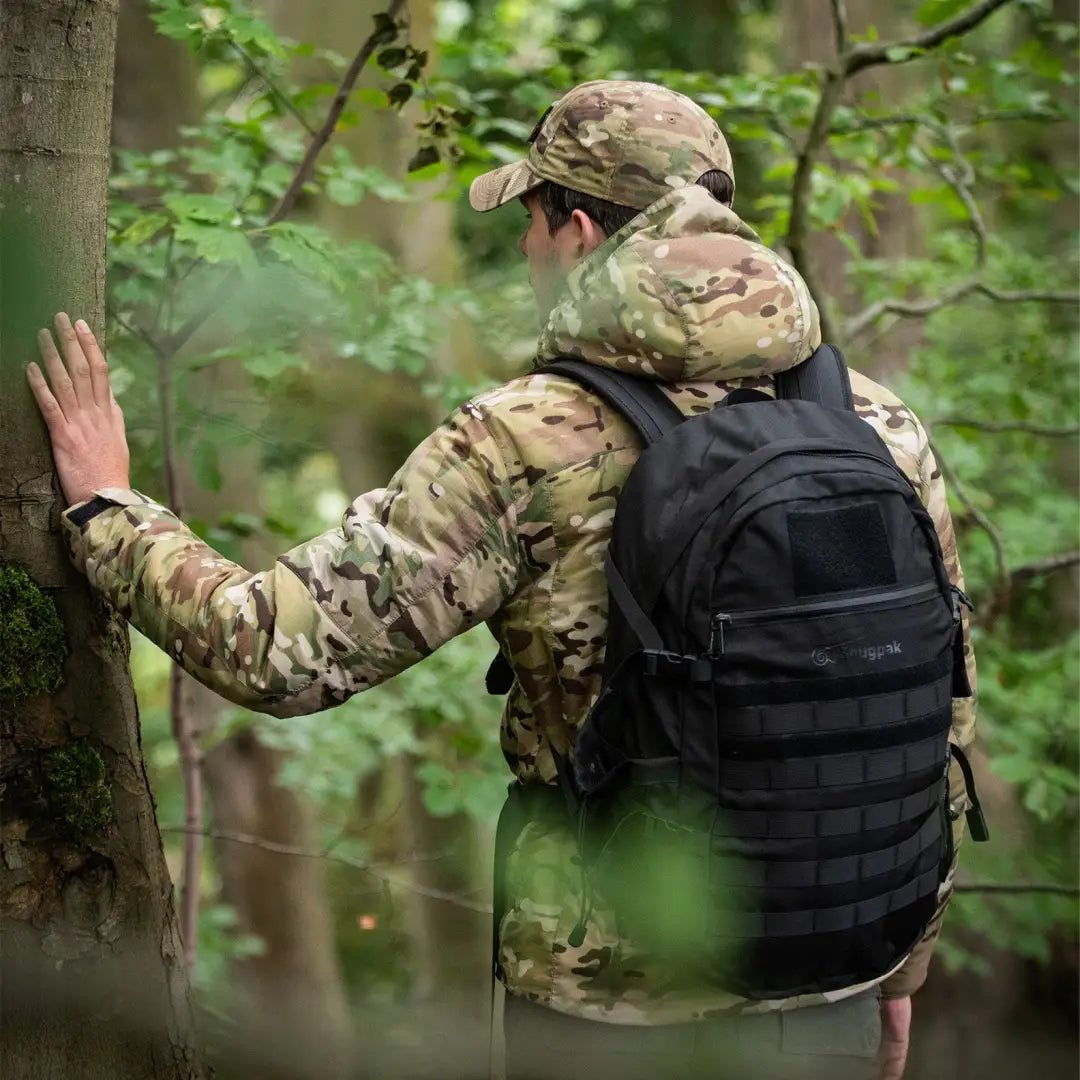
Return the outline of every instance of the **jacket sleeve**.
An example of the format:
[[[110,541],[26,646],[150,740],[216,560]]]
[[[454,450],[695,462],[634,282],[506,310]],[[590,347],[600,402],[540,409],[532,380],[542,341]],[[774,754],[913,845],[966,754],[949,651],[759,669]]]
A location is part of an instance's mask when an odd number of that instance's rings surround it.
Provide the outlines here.
[[[950,802],[957,819],[953,823],[954,860],[946,879],[939,889],[937,910],[923,937],[900,968],[882,984],[883,997],[890,998],[909,996],[921,987],[925,981],[932,952],[951,896],[957,863],[955,854],[963,837],[964,810],[968,807],[963,777],[955,761],[950,765],[949,784]],[[920,493],[933,519],[940,540],[950,582],[962,589],[964,581],[957,550],[952,518],[948,506],[944,480],[925,434],[920,425],[919,432],[921,438],[918,483]],[[964,652],[968,676],[973,697],[953,699],[953,708],[951,741],[963,748],[968,747],[975,738],[976,688],[976,673],[969,621],[965,610],[963,618]]]
[[[253,574],[220,556],[166,509],[134,491],[111,489],[95,493],[112,504],[80,526],[71,520],[73,506],[62,517],[72,561],[130,622],[209,688],[244,707],[285,717],[329,708],[407,668],[456,635],[491,616],[515,587],[517,571],[517,505],[504,460],[479,407],[469,402],[420,445],[386,487],[361,496],[345,512],[342,524],[279,557],[271,569]]]

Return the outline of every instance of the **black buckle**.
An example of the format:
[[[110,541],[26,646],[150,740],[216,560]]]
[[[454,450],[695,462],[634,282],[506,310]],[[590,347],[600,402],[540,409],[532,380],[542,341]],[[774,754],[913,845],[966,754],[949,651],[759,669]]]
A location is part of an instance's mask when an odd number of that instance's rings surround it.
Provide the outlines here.
[[[663,650],[643,649],[642,654],[644,661],[643,667],[646,675],[670,678],[680,681],[707,682],[711,680],[713,672],[713,664],[710,658],[679,654]]]

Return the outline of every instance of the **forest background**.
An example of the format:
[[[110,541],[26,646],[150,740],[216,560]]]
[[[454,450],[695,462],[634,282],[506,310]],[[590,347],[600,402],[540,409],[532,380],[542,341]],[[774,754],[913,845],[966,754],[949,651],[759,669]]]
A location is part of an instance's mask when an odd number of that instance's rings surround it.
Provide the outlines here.
[[[514,207],[480,217],[467,208],[467,185],[480,171],[522,155],[535,120],[557,95],[588,77],[646,77],[690,94],[717,119],[733,146],[739,213],[804,272],[849,363],[900,392],[926,422],[948,482],[969,589],[980,678],[979,786],[995,842],[962,848],[959,885],[926,989],[916,998],[912,1077],[1074,1075],[1077,1019],[1078,609],[1076,4],[1070,0],[846,0],[434,0],[392,1],[122,0],[119,7],[108,220],[107,337],[114,387],[127,418],[135,487],[170,504],[222,553],[253,568],[338,521],[349,500],[386,480],[439,418],[474,392],[528,369],[538,326],[517,241],[526,217]],[[469,1075],[487,1023],[491,835],[509,776],[498,745],[499,701],[482,693],[493,641],[482,626],[396,680],[329,712],[285,721],[244,712],[200,689],[133,632],[131,658],[147,766],[178,906],[202,1027],[220,1076],[343,1076],[359,1060],[375,1075],[446,1074],[448,1060]],[[977,14],[938,41],[934,29]]]

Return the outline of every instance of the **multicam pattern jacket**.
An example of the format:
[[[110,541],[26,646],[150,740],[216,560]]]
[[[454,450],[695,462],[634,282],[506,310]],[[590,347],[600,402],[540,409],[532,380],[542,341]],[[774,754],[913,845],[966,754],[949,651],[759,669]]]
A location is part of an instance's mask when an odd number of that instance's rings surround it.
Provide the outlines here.
[[[280,716],[327,709],[407,668],[479,621],[488,621],[517,677],[502,719],[502,743],[509,766],[522,781],[554,781],[552,750],[565,754],[600,687],[608,607],[602,560],[621,488],[640,450],[630,427],[604,404],[570,381],[534,372],[467,402],[418,447],[387,487],[361,496],[346,511],[340,526],[286,553],[268,570],[252,574],[215,553],[166,509],[130,490],[99,493],[117,503],[79,527],[64,518],[72,559],[131,622],[202,682],[238,704]],[[680,189],[651,206],[576,268],[541,337],[539,362],[567,354],[654,378],[687,415],[710,410],[736,385],[771,390],[771,375],[806,358],[819,343],[817,311],[801,279],[730,212],[697,187]],[[722,1011],[797,1007],[821,1001],[819,996],[753,1004],[708,986],[617,935],[612,913],[594,909],[581,947],[567,944],[579,910],[581,880],[570,831],[556,823],[528,824],[507,862],[508,909],[501,925],[501,966],[509,991],[579,1017],[633,1025],[684,1022]],[[924,430],[900,400],[868,379],[852,373],[857,412],[883,437],[934,517],[954,583],[962,581],[945,491]],[[939,918],[925,939],[884,986],[898,996],[922,983]],[[974,709],[968,700],[955,702],[954,739],[963,746],[973,739]]]

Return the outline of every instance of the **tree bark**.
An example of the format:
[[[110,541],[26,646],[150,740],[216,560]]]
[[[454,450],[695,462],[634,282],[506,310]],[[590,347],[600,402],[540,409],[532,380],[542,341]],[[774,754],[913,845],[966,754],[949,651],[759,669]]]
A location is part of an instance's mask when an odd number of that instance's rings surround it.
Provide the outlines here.
[[[416,423],[417,413],[427,409],[432,426],[438,421],[437,408],[421,397],[418,381],[398,372],[383,375],[349,361],[327,360],[324,407],[329,420],[328,442],[338,458],[343,483],[350,498],[387,480],[413,447],[403,436]],[[483,917],[442,901],[413,894],[408,898],[413,959],[413,997],[430,1005],[427,1023],[441,1026],[440,1043],[482,1023],[488,1011],[489,925]],[[371,196],[355,207],[340,207],[322,199],[314,209],[318,222],[342,239],[368,239],[389,251],[406,272],[421,274],[440,285],[460,280],[452,226],[453,206],[434,197],[437,182],[407,203],[384,203]],[[380,779],[403,790],[399,839],[403,853],[455,852],[454,857],[417,863],[411,874],[418,885],[456,894],[475,892],[490,872],[490,846],[480,856],[476,825],[464,814],[438,818],[426,812],[413,760],[406,756]],[[326,0],[316,8],[280,0],[269,0],[265,10],[278,31],[300,40],[344,50],[340,43],[363,40],[373,15],[385,7],[383,0]],[[335,142],[348,147],[359,165],[375,165],[394,177],[405,177],[407,162],[415,150],[418,109],[411,104],[400,114],[367,108],[361,125],[335,136]],[[432,363],[441,370],[468,370],[476,351],[467,327],[459,322],[452,327]],[[410,3],[410,41],[419,48],[433,49],[434,4],[429,0]],[[366,73],[361,82],[386,86],[386,77]]]
[[[910,205],[906,191],[876,195],[876,233],[871,231],[858,213],[851,211],[838,227],[855,237],[865,257],[889,260],[918,257],[925,252],[920,221]],[[780,0],[781,50],[784,69],[795,70],[807,63],[825,64],[837,54],[830,0]],[[807,251],[830,303],[843,312],[858,306],[850,295],[847,268],[851,256],[838,237],[821,231],[812,236]],[[897,327],[882,345],[847,358],[855,368],[876,379],[887,379],[906,368],[909,354],[922,340],[923,326],[918,320]],[[878,100],[894,103],[899,112],[912,91],[914,75],[912,67],[888,65],[862,72],[849,82],[845,98],[852,103],[875,94]],[[910,3],[882,5],[869,0],[847,0],[848,28],[851,34],[862,34],[872,24],[884,40],[900,36],[915,24]],[[895,177],[902,185],[907,180],[902,172]]]
[[[67,652],[60,689],[21,696],[11,689],[0,713],[0,913],[3,923],[0,1072],[7,1080],[103,1080],[122,1077],[191,1079],[206,1076],[197,1050],[169,878],[141,754],[137,710],[127,663],[127,633],[117,617],[89,594],[85,580],[69,566],[57,529],[62,503],[53,472],[49,443],[22,372],[35,351],[34,333],[60,307],[85,317],[100,335],[103,325],[109,119],[117,14],[117,0],[5,0],[0,9],[0,338],[0,572],[8,581],[20,565],[60,615]],[[0,615],[10,633],[21,613],[9,606]]]

